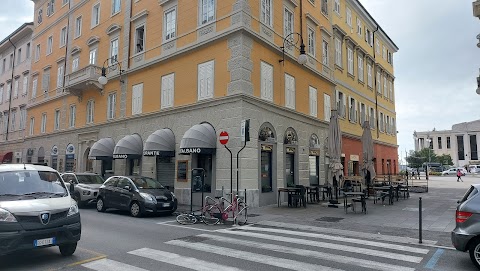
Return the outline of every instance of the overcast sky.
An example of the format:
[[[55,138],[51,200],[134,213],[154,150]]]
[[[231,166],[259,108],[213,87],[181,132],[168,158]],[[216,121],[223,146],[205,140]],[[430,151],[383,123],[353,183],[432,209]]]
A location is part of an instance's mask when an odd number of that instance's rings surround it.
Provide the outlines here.
[[[479,74],[480,62],[480,48],[475,47],[478,42],[476,35],[480,33],[480,20],[473,17],[472,0],[462,1],[449,0],[359,0],[387,33],[400,49],[394,56],[396,106],[399,152],[400,158],[404,157],[405,152],[413,149],[413,131],[444,130],[449,130],[453,124],[480,119],[480,96],[476,94],[476,78]],[[1,0],[2,10],[0,17],[0,39],[4,38],[24,23],[33,20],[33,2],[29,0]]]

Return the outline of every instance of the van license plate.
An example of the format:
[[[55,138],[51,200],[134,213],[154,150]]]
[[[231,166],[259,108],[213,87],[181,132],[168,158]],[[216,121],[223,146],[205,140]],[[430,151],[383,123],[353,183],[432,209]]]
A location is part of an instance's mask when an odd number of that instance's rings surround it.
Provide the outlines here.
[[[169,203],[163,203],[163,207],[170,207],[171,204]]]
[[[55,244],[55,238],[45,238],[47,239],[42,239],[34,240],[34,247],[38,247],[43,246]]]

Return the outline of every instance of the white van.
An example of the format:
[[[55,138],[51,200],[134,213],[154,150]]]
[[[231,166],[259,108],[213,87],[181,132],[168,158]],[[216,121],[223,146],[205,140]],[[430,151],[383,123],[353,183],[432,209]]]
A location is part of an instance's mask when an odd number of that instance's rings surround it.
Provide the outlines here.
[[[480,173],[480,165],[469,165],[469,169],[470,173]]]
[[[77,203],[72,199],[68,190],[58,172],[50,167],[26,164],[0,164],[0,255],[8,254],[15,251],[33,249],[55,246],[59,246],[60,253],[64,256],[69,256],[74,253],[81,236],[81,223]]]

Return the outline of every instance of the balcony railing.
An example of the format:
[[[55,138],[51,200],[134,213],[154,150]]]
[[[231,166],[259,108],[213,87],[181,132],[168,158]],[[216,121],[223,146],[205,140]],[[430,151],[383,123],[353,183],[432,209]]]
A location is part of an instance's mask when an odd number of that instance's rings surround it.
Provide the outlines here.
[[[65,83],[65,88],[73,95],[77,96],[81,99],[83,92],[92,88],[93,87],[98,90],[103,94],[103,86],[97,82],[101,74],[101,67],[93,65],[89,65],[67,75],[66,74]]]

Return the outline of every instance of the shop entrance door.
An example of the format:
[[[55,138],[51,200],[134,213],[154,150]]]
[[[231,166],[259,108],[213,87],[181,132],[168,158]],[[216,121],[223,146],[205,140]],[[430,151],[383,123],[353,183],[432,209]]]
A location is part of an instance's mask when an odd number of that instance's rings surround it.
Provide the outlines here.
[[[295,170],[295,154],[293,153],[287,153],[286,156],[286,166],[285,164],[286,177],[287,187],[291,187],[295,186],[295,178],[294,174]]]

